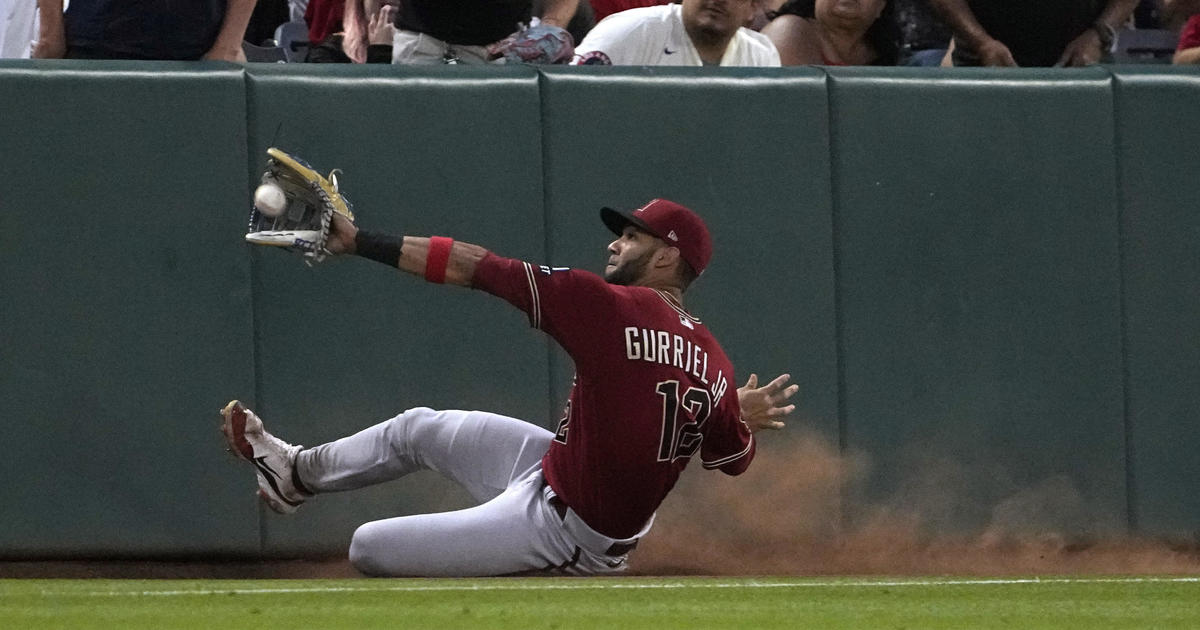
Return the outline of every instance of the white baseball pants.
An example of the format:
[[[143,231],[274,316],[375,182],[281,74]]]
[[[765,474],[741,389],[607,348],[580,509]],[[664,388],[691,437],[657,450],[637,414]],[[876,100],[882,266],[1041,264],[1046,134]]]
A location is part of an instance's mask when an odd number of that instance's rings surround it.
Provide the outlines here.
[[[349,554],[351,563],[364,574],[382,576],[485,576],[552,570],[575,576],[624,571],[627,555],[607,555],[613,545],[628,545],[649,530],[653,518],[636,538],[612,539],[595,532],[567,508],[564,518],[549,504],[554,492],[544,483],[540,460],[548,449],[553,434],[542,428],[520,420],[484,412],[415,408],[351,436],[299,453],[295,464],[301,481],[313,492],[345,491],[393,480],[421,469],[434,470],[463,486],[481,504],[467,509],[445,513],[404,516],[365,523],[353,534]]]

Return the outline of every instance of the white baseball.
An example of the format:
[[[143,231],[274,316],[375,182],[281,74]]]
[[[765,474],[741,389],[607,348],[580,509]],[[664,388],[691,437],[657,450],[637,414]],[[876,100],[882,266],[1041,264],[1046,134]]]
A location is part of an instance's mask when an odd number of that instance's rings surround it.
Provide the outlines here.
[[[286,208],[287,200],[282,188],[275,184],[269,183],[264,183],[257,188],[254,195],[254,205],[260,213],[268,217],[276,217],[282,214]]]

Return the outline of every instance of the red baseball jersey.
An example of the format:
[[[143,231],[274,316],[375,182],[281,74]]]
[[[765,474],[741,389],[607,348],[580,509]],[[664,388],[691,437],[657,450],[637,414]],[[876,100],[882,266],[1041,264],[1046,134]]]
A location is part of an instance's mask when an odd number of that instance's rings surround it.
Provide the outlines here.
[[[542,465],[547,480],[556,493],[593,529],[612,538],[630,538],[640,531],[678,479],[691,457],[698,452],[703,466],[736,475],[747,469],[756,449],[751,430],[741,417],[732,365],[710,332],[668,293],[649,288],[611,285],[591,272],[534,265],[489,254],[476,267],[473,286],[505,299],[528,314],[532,326],[552,336],[574,360],[576,373],[566,409]]]

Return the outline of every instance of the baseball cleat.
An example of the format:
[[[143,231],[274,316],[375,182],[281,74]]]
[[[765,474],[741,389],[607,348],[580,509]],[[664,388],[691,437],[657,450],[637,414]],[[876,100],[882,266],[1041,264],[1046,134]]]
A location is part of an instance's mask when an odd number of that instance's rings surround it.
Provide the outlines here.
[[[253,464],[256,468],[260,498],[273,510],[282,514],[292,514],[306,498],[305,494],[298,490],[293,480],[293,463],[302,446],[289,444],[265,431],[261,419],[235,399],[229,402],[221,412],[223,420],[221,428],[230,449],[236,456]]]

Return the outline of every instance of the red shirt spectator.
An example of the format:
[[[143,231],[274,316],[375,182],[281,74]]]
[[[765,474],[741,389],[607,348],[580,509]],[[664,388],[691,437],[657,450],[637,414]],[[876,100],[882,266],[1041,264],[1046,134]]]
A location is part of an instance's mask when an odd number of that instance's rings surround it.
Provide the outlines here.
[[[304,17],[309,27],[309,41],[315,45],[323,41],[332,34],[343,30],[342,21],[344,10],[344,0],[310,0]]]
[[[1181,31],[1177,51],[1181,51],[1191,48],[1200,47],[1200,13],[1190,17]]]

